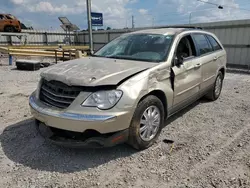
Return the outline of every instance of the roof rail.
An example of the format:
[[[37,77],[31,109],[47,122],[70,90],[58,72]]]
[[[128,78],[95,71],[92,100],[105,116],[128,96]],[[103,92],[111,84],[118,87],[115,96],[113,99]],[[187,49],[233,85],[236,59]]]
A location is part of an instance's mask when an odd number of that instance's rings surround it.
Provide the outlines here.
[[[162,26],[156,28],[178,28],[191,29],[198,29],[202,30],[203,28],[202,27],[190,26],[182,25],[184,26],[180,25],[176,25],[178,26],[164,26],[160,27]]]

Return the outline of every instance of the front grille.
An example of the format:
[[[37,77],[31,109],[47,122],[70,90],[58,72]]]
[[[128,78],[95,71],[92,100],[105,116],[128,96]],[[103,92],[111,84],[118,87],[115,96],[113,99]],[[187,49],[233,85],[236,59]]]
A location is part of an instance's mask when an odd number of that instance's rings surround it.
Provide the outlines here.
[[[55,81],[49,81],[43,80],[42,83],[40,93],[40,99],[41,101],[54,107],[65,109],[66,108],[72,103],[79,94],[80,93],[82,89],[81,87],[73,86],[69,86],[61,82]]]

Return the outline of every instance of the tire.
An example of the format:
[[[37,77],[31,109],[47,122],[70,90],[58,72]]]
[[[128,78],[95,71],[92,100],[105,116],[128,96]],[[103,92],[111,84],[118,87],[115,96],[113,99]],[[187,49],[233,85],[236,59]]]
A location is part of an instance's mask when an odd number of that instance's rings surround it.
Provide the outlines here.
[[[4,29],[5,32],[15,32],[15,28],[12,26],[6,26]]]
[[[139,103],[132,119],[131,124],[129,129],[129,133],[128,144],[132,146],[134,148],[138,150],[141,150],[149,148],[150,146],[154,144],[158,137],[162,129],[164,122],[164,107],[160,99],[155,96],[151,95],[149,95],[141,101]],[[145,115],[146,113],[147,117],[151,120],[147,121]],[[144,132],[149,132],[149,136],[152,132],[152,135],[148,137],[148,133]],[[152,116],[149,118],[148,113],[150,113]],[[152,113],[148,112],[150,109]],[[146,129],[143,131],[141,130]],[[156,115],[159,114],[159,116]],[[142,124],[143,121],[144,124]],[[144,138],[147,137],[149,138]]]
[[[206,98],[212,101],[214,101],[218,99],[221,93],[222,88],[223,84],[223,76],[222,72],[219,72],[217,76],[213,87],[207,94],[208,95],[205,95]]]

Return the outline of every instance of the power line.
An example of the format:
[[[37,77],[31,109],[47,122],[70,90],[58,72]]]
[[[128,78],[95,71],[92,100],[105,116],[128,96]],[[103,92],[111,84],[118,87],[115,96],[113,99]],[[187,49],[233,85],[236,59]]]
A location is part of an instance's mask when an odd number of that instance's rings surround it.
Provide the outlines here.
[[[152,14],[145,14],[144,17],[145,15],[148,16],[152,16],[152,17],[154,23],[158,23],[169,22],[177,21],[179,22],[184,21],[188,21],[189,18],[183,18],[184,17],[190,14],[203,11],[210,11],[216,9],[214,8],[206,8],[208,9],[203,9],[190,12],[184,13],[185,14],[179,13],[174,12],[176,13],[163,14],[165,15],[165,18],[161,19],[163,18],[158,19],[154,17],[153,18]],[[176,19],[176,15],[178,15],[182,17],[183,19],[179,20],[181,19]],[[138,20],[138,18],[142,18],[143,16],[144,15],[141,15],[136,17]],[[162,14],[161,16],[163,16]]]
[[[136,20],[136,17],[138,18],[138,17],[140,18],[144,16],[151,16],[153,21],[151,22],[157,23],[168,22],[176,19],[172,17],[175,15],[186,16],[186,15],[202,11],[211,10],[213,9],[202,9],[204,10],[191,11],[184,13],[184,14],[176,12],[169,12],[161,15],[161,17],[164,16],[165,18],[165,16],[168,18],[159,19],[155,18],[155,15],[153,14],[148,13],[144,15],[142,15],[134,17],[134,20]],[[250,11],[250,10],[242,8],[239,8],[228,5],[222,4],[218,4],[211,2],[210,2],[203,0],[197,0],[197,1],[208,4],[213,5],[220,9],[224,9],[222,8],[227,7],[229,8],[241,10]],[[179,21],[183,21],[188,19],[181,19],[183,20],[177,20]],[[219,19],[217,18],[212,18],[212,20],[215,19]],[[250,3],[245,3],[248,4]],[[224,18],[223,20],[225,20]],[[133,21],[132,22],[133,24]]]
[[[219,7],[223,7],[221,8],[226,7],[234,9],[238,9],[241,10],[250,11],[249,9],[239,8],[227,5],[219,4],[214,3],[202,0],[198,0],[196,1],[202,2],[208,4],[215,5]]]
[[[197,0],[197,1],[202,2],[207,4],[216,5],[214,6],[219,6],[219,4],[213,3],[206,1],[201,0]]]
[[[168,18],[171,17],[178,15],[182,17],[184,17],[190,14],[190,13],[194,13],[204,11],[215,10],[215,8],[208,8],[206,9],[202,9],[198,10],[200,9],[193,11],[189,11],[185,13],[176,13],[178,12],[172,13],[160,14],[160,17],[164,17],[163,16],[167,18],[165,19],[160,19],[162,20],[170,19]],[[154,16],[151,14],[144,14],[146,15],[140,15],[135,17],[138,18],[145,18],[145,16],[149,16],[153,18],[153,19],[157,21],[158,20],[160,20],[156,18],[158,16]]]

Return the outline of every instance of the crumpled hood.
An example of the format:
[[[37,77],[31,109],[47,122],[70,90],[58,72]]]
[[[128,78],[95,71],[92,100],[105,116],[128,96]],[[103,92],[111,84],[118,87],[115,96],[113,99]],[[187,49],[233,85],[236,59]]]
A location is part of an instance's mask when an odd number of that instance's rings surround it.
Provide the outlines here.
[[[116,85],[121,81],[132,75],[152,67],[157,65],[157,63],[153,63],[137,61],[115,59],[95,57],[90,57],[86,58],[78,59],[69,61],[55,65],[40,74],[42,77],[49,81],[54,80],[62,82],[68,85],[87,86],[115,85]]]

